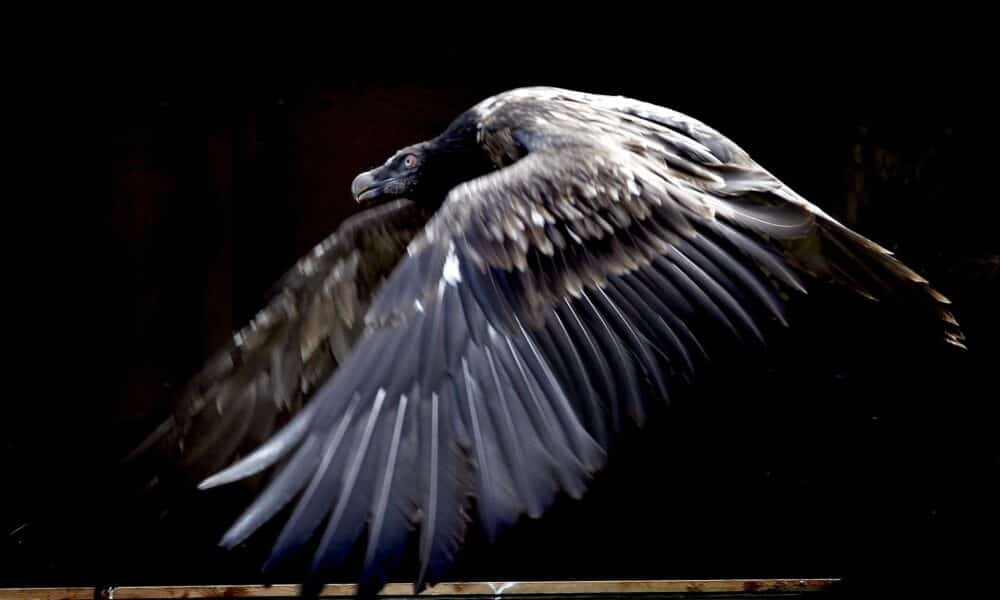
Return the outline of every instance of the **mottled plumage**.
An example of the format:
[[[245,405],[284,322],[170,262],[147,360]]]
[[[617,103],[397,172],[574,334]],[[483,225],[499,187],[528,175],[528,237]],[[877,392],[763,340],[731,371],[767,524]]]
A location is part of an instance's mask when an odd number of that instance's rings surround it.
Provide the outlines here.
[[[645,421],[655,403],[668,402],[679,386],[696,382],[701,368],[720,347],[761,348],[773,323],[785,324],[785,302],[819,279],[845,285],[873,299],[901,293],[940,321],[944,340],[960,346],[962,337],[941,295],[884,249],[838,223],[776,179],[720,133],[685,115],[640,101],[548,88],[530,88],[499,94],[462,114],[440,138],[403,150],[381,167],[358,177],[353,190],[359,199],[411,198],[368,210],[300,263],[273,304],[196,381],[178,417],[167,424],[157,442],[185,440],[181,457],[188,463],[224,467],[252,439],[271,433],[277,417],[291,415],[306,398],[306,407],[259,449],[202,483],[203,488],[233,481],[281,463],[269,485],[226,535],[224,545],[239,544],[290,502],[295,507],[277,541],[271,561],[280,561],[318,535],[308,593],[316,590],[324,569],[342,560],[356,543],[364,543],[363,593],[379,589],[413,535],[418,556],[417,589],[439,580],[454,558],[472,516],[491,538],[523,515],[541,516],[560,493],[580,498],[619,434]]]

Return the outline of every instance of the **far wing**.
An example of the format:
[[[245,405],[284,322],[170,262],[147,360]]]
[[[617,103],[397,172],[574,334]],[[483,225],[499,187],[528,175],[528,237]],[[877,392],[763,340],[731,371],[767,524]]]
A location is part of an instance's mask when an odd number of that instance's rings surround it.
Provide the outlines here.
[[[149,488],[160,488],[169,480],[178,480],[183,486],[193,488],[194,484],[258,446],[302,408],[318,384],[327,379],[359,337],[371,298],[401,258],[408,243],[424,225],[428,214],[405,199],[360,213],[344,222],[337,231],[301,259],[277,284],[271,301],[220,350],[177,398],[171,415],[125,460],[130,471],[145,479]]]

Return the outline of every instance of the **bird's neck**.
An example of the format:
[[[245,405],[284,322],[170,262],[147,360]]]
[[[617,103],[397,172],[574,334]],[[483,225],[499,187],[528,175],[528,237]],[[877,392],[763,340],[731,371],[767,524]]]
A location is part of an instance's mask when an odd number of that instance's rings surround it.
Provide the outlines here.
[[[440,166],[435,169],[430,181],[425,182],[424,188],[430,197],[428,200],[435,200],[440,203],[451,189],[464,182],[487,174],[495,170],[496,166],[486,151],[477,141],[475,123],[457,121],[433,141],[436,156],[434,161]]]

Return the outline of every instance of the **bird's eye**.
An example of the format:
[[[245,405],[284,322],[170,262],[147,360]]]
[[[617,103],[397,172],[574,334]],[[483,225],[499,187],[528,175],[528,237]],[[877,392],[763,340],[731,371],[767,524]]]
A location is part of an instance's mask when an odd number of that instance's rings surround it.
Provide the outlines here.
[[[411,168],[415,167],[418,161],[417,157],[412,154],[404,156],[403,163],[406,168]]]

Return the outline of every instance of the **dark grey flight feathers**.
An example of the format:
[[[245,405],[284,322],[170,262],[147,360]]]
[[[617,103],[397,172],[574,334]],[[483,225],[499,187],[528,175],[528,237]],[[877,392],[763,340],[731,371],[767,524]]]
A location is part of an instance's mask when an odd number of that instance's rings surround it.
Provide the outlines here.
[[[318,592],[324,574],[362,544],[361,594],[377,592],[409,552],[416,552],[416,591],[441,580],[473,523],[492,537],[524,515],[540,517],[560,494],[580,498],[620,433],[643,423],[651,409],[693,383],[719,347],[759,349],[776,324],[785,324],[784,305],[819,279],[843,285],[873,299],[901,293],[940,322],[943,340],[961,347],[962,337],[947,300],[882,247],[845,227],[787,187],[721,134],[684,114],[635,100],[549,88],[529,88],[498,94],[465,112],[438,138],[401,150],[381,166],[358,176],[351,190],[365,208],[299,262],[280,283],[273,300],[194,380],[172,416],[135,454],[155,452],[205,488],[260,476],[263,489],[223,538],[225,547],[240,544],[287,505],[294,507],[275,543],[269,565],[309,546],[313,558],[304,593]]]

